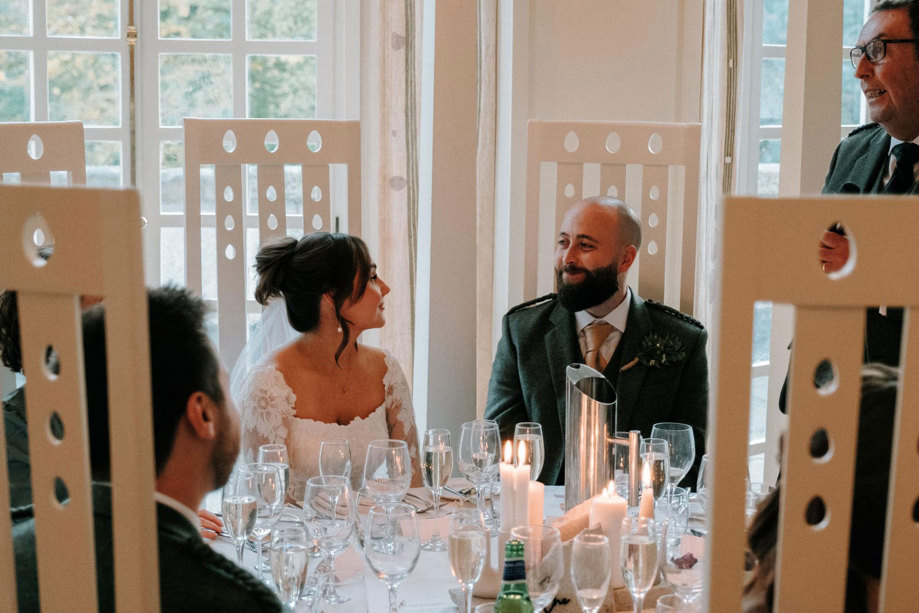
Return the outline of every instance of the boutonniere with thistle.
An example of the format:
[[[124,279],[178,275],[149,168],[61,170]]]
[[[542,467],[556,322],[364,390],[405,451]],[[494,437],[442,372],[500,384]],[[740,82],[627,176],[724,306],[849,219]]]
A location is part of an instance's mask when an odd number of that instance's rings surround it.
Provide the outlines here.
[[[622,373],[640,363],[646,366],[658,368],[671,365],[681,361],[685,358],[685,350],[680,340],[672,335],[660,335],[651,331],[641,342],[636,357],[630,361],[621,368]]]

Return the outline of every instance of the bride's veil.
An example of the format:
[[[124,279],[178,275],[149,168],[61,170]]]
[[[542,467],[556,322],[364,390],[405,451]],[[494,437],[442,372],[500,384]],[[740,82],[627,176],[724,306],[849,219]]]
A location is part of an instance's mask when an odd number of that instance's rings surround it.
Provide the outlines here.
[[[270,301],[267,307],[263,311],[260,320],[250,332],[249,339],[233,367],[230,376],[230,393],[237,406],[241,407],[244,394],[244,388],[249,371],[255,366],[261,363],[263,358],[277,349],[295,339],[299,333],[293,329],[288,320],[284,298],[278,297]]]

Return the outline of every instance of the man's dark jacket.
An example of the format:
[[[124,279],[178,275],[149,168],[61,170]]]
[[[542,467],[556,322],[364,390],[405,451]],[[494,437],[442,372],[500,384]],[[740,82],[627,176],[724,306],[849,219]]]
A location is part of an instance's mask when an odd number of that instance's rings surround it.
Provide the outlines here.
[[[603,374],[610,380],[617,393],[617,431],[640,429],[643,436],[650,436],[653,423],[669,421],[689,424],[695,429],[696,462],[681,484],[694,486],[697,466],[704,451],[708,404],[708,380],[706,346],[707,334],[699,322],[671,308],[652,301],[644,301],[632,291],[626,330]],[[485,417],[499,422],[502,440],[512,439],[515,423],[533,421],[543,424],[545,459],[539,480],[550,485],[564,483],[566,366],[573,363],[583,363],[574,314],[561,306],[554,294],[511,309],[504,317],[502,338],[499,343],[490,381]],[[636,357],[642,340],[652,333],[674,336],[682,346],[686,356],[676,364],[655,367],[638,363],[624,371],[619,371]]]

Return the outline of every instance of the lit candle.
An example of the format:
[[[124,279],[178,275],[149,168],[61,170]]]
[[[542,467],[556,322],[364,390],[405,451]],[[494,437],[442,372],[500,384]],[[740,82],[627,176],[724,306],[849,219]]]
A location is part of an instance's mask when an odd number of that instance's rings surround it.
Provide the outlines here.
[[[544,520],[544,497],[545,487],[543,483],[536,481],[529,481],[528,486],[528,525],[542,525]]]
[[[502,529],[507,532],[516,525],[514,488],[515,484],[514,478],[513,451],[513,447],[511,441],[506,441],[504,448],[504,461],[500,463],[501,497]]]
[[[651,482],[651,468],[649,463],[645,462],[642,471],[642,481],[643,489],[641,494],[639,510],[639,517],[654,519],[654,503],[653,490]]]
[[[608,488],[604,488],[603,492],[592,500],[589,516],[589,526],[593,527],[599,524],[602,531],[608,538],[610,546],[610,558],[611,562],[610,585],[614,588],[625,587],[619,563],[620,553],[619,551],[622,521],[627,513],[627,500],[616,494],[614,482],[610,481]]]
[[[514,517],[517,523],[511,526],[528,523],[529,505],[529,497],[530,465],[525,462],[526,458],[526,445],[520,440],[517,451],[517,464],[514,470],[514,496],[515,506]]]

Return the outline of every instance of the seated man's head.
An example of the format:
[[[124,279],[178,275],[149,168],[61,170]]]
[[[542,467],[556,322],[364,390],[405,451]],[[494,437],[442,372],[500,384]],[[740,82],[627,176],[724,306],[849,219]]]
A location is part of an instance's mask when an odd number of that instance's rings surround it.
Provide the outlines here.
[[[168,287],[148,291],[149,336],[156,474],[159,481],[167,471],[179,471],[189,476],[189,482],[200,483],[205,492],[221,486],[228,477],[239,451],[240,426],[238,414],[227,392],[227,376],[203,328],[206,309],[203,301],[182,289]],[[110,473],[105,318],[101,304],[83,314],[83,334],[87,404],[89,416],[93,478],[108,481]],[[130,411],[132,407],[122,405],[113,398],[113,410]],[[108,339],[117,343],[123,339]]]
[[[568,210],[561,224],[555,254],[555,263],[559,301],[569,311],[579,311],[608,304],[607,312],[616,306],[625,295],[625,280],[627,272],[634,262],[641,244],[641,224],[630,208],[620,200],[604,197],[597,197],[579,201]],[[606,313],[594,313],[600,317]]]

